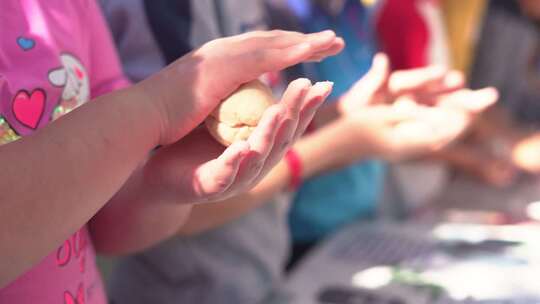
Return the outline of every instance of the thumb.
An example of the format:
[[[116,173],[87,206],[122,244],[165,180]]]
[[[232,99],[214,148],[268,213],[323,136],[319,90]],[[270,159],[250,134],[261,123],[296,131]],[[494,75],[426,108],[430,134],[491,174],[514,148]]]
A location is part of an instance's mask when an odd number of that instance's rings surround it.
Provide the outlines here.
[[[202,197],[205,197],[211,199],[215,196],[223,193],[232,185],[235,180],[242,162],[244,160],[250,149],[249,143],[244,141],[234,143],[225,150],[219,157],[204,164],[195,170],[195,176],[194,185],[198,194]]]
[[[360,103],[364,105],[378,103],[376,96],[383,88],[384,89],[388,81],[390,72],[390,65],[388,57],[383,53],[379,53],[374,56],[370,70],[353,86],[349,92],[350,97],[358,103]]]

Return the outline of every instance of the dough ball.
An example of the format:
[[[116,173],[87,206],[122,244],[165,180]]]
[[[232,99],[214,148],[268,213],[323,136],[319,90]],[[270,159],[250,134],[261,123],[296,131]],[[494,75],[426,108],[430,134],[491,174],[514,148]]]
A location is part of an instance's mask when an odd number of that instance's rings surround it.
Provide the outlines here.
[[[259,80],[255,80],[241,86],[240,88],[224,100],[210,115],[206,120],[205,124],[211,135],[219,142],[226,146],[228,146],[237,141],[246,140],[257,126],[265,111],[269,107],[275,102],[270,89]]]

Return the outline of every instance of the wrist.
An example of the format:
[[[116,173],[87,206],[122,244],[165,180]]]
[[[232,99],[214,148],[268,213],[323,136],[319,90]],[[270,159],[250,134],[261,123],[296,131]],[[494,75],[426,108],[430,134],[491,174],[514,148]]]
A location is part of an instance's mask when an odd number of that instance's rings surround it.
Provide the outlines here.
[[[106,110],[120,119],[127,124],[125,131],[127,135],[134,136],[137,143],[144,145],[147,154],[160,144],[161,128],[159,123],[160,119],[158,114],[147,101],[148,100],[137,85],[133,85],[128,88],[116,91],[109,94],[103,99]],[[100,96],[94,103],[99,104],[102,99]]]
[[[302,179],[306,179],[319,174],[331,168],[335,158],[334,148],[336,147],[329,136],[333,135],[329,131],[330,126],[325,126],[303,137],[294,145],[294,149],[298,155],[303,165],[302,172]]]
[[[144,112],[146,115],[145,122],[153,129],[153,133],[155,136],[155,147],[167,144],[167,139],[166,131],[168,128],[169,120],[166,114],[167,110],[162,99],[159,94],[155,94],[155,87],[153,84],[157,81],[151,78],[143,81],[131,87],[130,89],[135,97],[133,98]]]
[[[159,145],[167,145],[176,142],[187,134],[205,119],[202,115],[196,115],[200,112],[210,112],[210,110],[199,109],[194,101],[195,91],[195,85],[190,77],[181,77],[184,75],[191,75],[194,73],[190,64],[179,64],[173,63],[172,65],[155,74],[136,85],[149,112],[153,113],[156,118],[156,123],[159,129]]]
[[[354,162],[370,159],[379,158],[382,154],[382,141],[380,129],[381,127],[372,122],[367,121],[365,122],[358,122],[356,117],[349,116],[342,119],[346,122],[342,126],[343,133],[350,129],[354,133],[349,141],[351,143],[350,150],[354,152],[355,158]]]
[[[342,117],[337,120],[326,128],[325,132],[326,144],[329,150],[333,152],[329,154],[330,159],[328,160],[331,168],[340,168],[369,158],[373,155],[372,150],[374,144],[370,128],[364,128],[362,124],[350,117]]]
[[[297,190],[301,186],[303,178],[303,164],[302,160],[297,152],[292,148],[286,153],[284,159],[289,170],[289,183],[288,188],[291,190]]]

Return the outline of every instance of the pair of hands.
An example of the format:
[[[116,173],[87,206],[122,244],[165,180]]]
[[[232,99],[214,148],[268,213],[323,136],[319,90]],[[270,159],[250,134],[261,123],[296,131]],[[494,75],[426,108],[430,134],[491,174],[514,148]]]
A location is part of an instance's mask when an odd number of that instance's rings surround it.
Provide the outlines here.
[[[348,130],[349,146],[351,152],[378,157],[388,160],[400,160],[434,152],[446,146],[465,132],[477,115],[495,103],[498,98],[498,92],[492,88],[477,90],[464,89],[464,75],[455,71],[448,71],[440,67],[428,67],[395,72],[391,73],[387,56],[378,53],[374,59],[370,71],[349,90],[338,103],[339,120],[345,125],[344,130]]]
[[[330,31],[312,34],[281,31],[254,32],[212,41],[175,62],[163,71],[140,84],[160,114],[161,127],[159,144],[164,146],[155,152],[143,168],[146,184],[155,195],[166,196],[177,203],[195,203],[226,199],[252,187],[281,159],[288,148],[304,131],[312,119],[317,109],[331,92],[332,84],[327,82],[312,84],[308,79],[300,79],[291,83],[284,94],[281,102],[269,108],[265,113],[259,125],[247,141],[237,142],[226,149],[215,141],[204,129],[197,128],[216,106],[242,84],[252,80],[267,72],[277,71],[304,61],[319,60],[339,52],[344,46],[343,40]]]

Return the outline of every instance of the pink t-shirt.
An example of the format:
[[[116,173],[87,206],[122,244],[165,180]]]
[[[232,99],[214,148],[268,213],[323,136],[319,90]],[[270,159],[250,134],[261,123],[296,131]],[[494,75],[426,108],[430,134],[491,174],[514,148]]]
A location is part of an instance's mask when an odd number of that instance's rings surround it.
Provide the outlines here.
[[[6,144],[22,136],[28,135],[78,106],[101,94],[126,86],[128,82],[124,79],[110,36],[100,12],[94,0],[1,0],[0,5],[0,144]],[[86,224],[33,268],[0,291],[0,303],[32,303],[103,304],[107,301],[95,261],[95,254]]]

